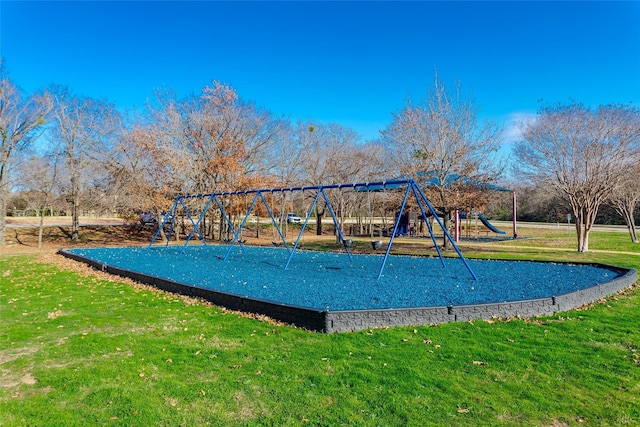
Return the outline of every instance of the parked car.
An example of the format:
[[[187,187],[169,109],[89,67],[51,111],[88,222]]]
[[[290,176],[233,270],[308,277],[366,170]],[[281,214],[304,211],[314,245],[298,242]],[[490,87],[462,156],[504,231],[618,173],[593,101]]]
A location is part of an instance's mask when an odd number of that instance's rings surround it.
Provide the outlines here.
[[[148,210],[146,211],[140,212],[139,217],[141,224],[146,225],[157,225],[157,218],[155,214]],[[164,223],[170,223],[172,219],[172,216],[164,211],[161,211],[161,218]]]
[[[294,223],[301,223],[302,221],[300,217],[297,214],[293,213],[287,213],[287,218],[286,216],[287,223],[291,224]]]
[[[139,218],[140,218],[140,222],[144,225],[151,224],[156,224],[157,220],[155,216],[149,211],[145,211],[140,213]]]

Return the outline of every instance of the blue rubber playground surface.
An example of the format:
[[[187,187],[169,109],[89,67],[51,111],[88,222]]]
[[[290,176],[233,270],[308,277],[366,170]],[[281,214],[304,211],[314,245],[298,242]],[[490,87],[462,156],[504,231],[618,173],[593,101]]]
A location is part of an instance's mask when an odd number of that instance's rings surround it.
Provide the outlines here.
[[[209,245],[181,247],[150,247],[68,249],[67,252],[104,264],[178,282],[186,285],[263,300],[321,310],[355,310],[424,307],[495,303],[526,300],[562,295],[613,280],[621,275],[612,269],[589,265],[540,262],[482,260],[466,260],[479,280],[474,280],[462,261],[458,258],[444,259],[445,268],[439,258],[392,256],[388,258],[382,277],[377,279],[383,256],[354,254],[351,263],[346,253],[316,252],[298,250],[285,271],[284,267],[289,256],[285,248],[233,247],[228,260],[222,261],[229,246]]]

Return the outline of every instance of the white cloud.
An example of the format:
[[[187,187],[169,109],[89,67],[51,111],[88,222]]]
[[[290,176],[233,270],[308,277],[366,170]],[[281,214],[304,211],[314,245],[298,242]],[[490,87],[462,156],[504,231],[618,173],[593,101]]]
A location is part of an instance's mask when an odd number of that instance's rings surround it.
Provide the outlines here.
[[[522,136],[518,125],[523,122],[536,119],[536,114],[529,112],[515,112],[510,114],[506,117],[504,121],[505,129],[503,135],[503,144],[512,144],[517,141],[521,140]]]

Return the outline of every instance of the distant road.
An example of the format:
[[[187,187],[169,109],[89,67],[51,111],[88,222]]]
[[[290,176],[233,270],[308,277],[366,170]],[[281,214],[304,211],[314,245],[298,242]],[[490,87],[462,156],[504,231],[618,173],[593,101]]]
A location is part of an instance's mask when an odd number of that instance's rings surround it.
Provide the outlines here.
[[[575,230],[575,223],[568,224],[567,222],[554,223],[532,222],[527,222],[517,221],[517,227],[532,228],[561,229],[568,229]],[[626,232],[628,231],[626,225],[606,225],[594,224],[592,231]],[[501,229],[512,228],[512,221],[491,221],[491,223]]]
[[[131,222],[120,218],[113,217],[109,218],[80,217],[80,226],[121,226]],[[6,228],[38,227],[40,219],[36,217],[6,217]],[[526,222],[518,221],[516,226],[525,228],[568,229],[574,230],[575,225],[564,222],[556,223]],[[71,217],[67,216],[59,216],[57,217],[45,217],[44,224],[45,227],[71,227]],[[627,232],[627,227],[624,225],[604,225],[594,224],[593,231]],[[509,232],[512,228],[512,221],[489,221],[498,228]],[[355,219],[345,219],[345,224],[350,224],[355,223]],[[326,224],[332,224],[332,219],[330,217],[325,218]],[[269,222],[272,220],[261,218],[260,223]],[[375,218],[373,223],[382,223],[380,218]],[[308,224],[315,224],[315,219],[311,218]]]
[[[118,218],[108,218],[80,217],[79,222],[80,226],[119,226],[127,224],[128,221]],[[5,219],[7,228],[20,228],[39,227],[40,223],[40,218],[36,217],[6,217]],[[71,217],[64,216],[62,217],[44,217],[44,227],[70,227],[72,223]]]

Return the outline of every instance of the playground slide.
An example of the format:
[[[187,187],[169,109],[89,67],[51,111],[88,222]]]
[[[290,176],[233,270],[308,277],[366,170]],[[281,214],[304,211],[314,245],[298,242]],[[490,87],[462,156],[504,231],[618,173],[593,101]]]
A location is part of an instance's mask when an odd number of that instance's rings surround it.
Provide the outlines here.
[[[478,217],[484,225],[485,226],[492,231],[499,234],[506,234],[506,232],[498,229],[489,222],[487,218],[482,215],[483,214],[478,213]]]

